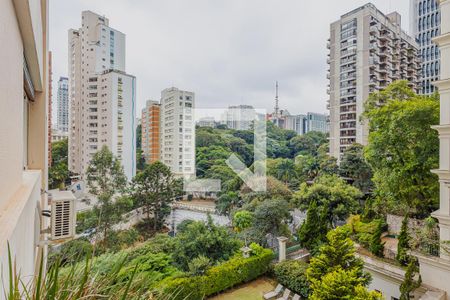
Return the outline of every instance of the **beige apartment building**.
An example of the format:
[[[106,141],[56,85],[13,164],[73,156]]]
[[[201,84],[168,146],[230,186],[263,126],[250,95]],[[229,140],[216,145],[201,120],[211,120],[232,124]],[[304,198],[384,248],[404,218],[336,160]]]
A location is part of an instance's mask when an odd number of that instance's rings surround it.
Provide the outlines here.
[[[46,222],[40,215],[40,209],[45,209],[47,205],[48,129],[49,74],[48,49],[48,0],[0,0],[0,59],[1,63],[0,74],[0,237],[0,271],[4,280],[1,289],[8,286],[8,268],[7,243],[9,242],[17,270],[26,282],[31,279],[30,275],[34,275],[45,247],[41,246],[41,229],[45,228]],[[0,290],[0,299],[4,299],[5,293]]]
[[[368,134],[368,126],[359,119],[364,110],[364,104],[370,93],[383,89],[396,80],[408,80],[411,88],[418,92],[420,87],[419,79],[421,66],[416,42],[401,29],[401,16],[396,12],[385,15],[373,5],[369,3],[354,10],[344,15],[337,21],[331,24],[330,36],[327,47],[329,48],[329,57],[327,61],[329,65],[329,72],[327,76],[329,80],[329,86],[328,90],[329,98],[327,106],[330,112],[330,154],[339,160],[345,149],[353,143],[367,144]]]

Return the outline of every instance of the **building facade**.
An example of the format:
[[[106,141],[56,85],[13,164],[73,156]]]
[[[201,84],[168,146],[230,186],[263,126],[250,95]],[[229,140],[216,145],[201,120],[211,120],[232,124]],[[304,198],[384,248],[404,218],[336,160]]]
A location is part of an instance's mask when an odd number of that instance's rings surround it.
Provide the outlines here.
[[[305,119],[305,132],[317,131],[320,132],[324,133],[328,133],[329,131],[328,115],[316,113],[308,112]]]
[[[291,130],[295,131],[297,134],[301,135],[306,133],[306,127],[305,129],[306,121],[306,115],[288,115],[290,116],[285,116],[284,121],[284,129]]]
[[[146,107],[142,111],[141,121],[142,131],[142,152],[145,159],[146,163],[152,163],[156,161],[160,160],[160,104],[156,101],[149,100],[146,103]]]
[[[69,85],[67,77],[60,77],[58,82],[57,99],[57,129],[64,132],[68,132],[69,122]]]
[[[14,267],[26,286],[37,273],[41,258],[46,255],[46,248],[42,242],[46,237],[40,231],[48,227],[47,219],[41,216],[38,209],[47,209],[48,145],[49,64],[48,57],[48,3],[44,0],[9,1],[0,1],[0,38],[2,45],[0,53],[2,64],[0,71],[0,124],[0,254],[0,271],[5,292],[0,292],[0,299],[5,299],[9,290],[8,255],[8,242],[14,262]]]
[[[89,11],[83,11],[82,16],[82,26],[79,30],[69,29],[69,170],[84,177],[86,170],[93,155],[106,145],[120,161],[129,180],[134,176],[136,167],[136,142],[135,130],[136,126],[135,113],[136,108],[135,77],[125,73],[125,35],[109,26],[109,19]]]
[[[369,3],[344,15],[337,21],[331,24],[330,36],[328,44],[329,51],[329,72],[327,76],[329,80],[329,96],[328,107],[330,111],[330,154],[339,160],[345,149],[353,143],[367,144],[368,134],[368,125],[360,121],[360,117],[364,110],[364,104],[370,93],[383,89],[396,80],[408,80],[410,87],[418,93],[420,86],[420,71],[421,67],[417,43],[401,29],[401,16],[396,12],[386,15],[379,11],[374,5]]]
[[[419,45],[422,62],[421,89],[421,94],[431,94],[436,90],[432,82],[439,80],[440,68],[440,53],[439,48],[432,40],[440,34],[440,10],[437,0],[410,0],[410,23],[411,27],[410,30]]]
[[[187,178],[195,177],[195,120],[194,116],[195,96],[194,92],[183,91],[173,87],[163,90],[161,94],[160,131],[160,139],[161,161],[169,167],[176,176]]]
[[[48,166],[50,167],[52,163],[52,144],[51,146],[52,141],[51,137],[52,123],[52,75],[52,54],[50,50],[48,53],[48,112],[47,114],[48,118],[47,125],[48,123],[47,128],[48,137],[47,135],[48,145]]]
[[[228,126],[228,128],[238,130],[249,130],[255,119],[256,112],[253,106],[247,105],[238,105],[236,106],[229,106],[223,115],[222,119],[222,123]]]

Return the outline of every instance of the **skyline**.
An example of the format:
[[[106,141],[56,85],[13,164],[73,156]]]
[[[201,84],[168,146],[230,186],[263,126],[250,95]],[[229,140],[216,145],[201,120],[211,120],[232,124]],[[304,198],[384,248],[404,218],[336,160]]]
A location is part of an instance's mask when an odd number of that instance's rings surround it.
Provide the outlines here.
[[[280,82],[280,107],[287,110],[293,115],[307,112],[328,113],[326,106],[326,85],[327,55],[326,42],[329,36],[329,25],[345,13],[368,2],[344,0],[337,3],[328,0],[326,12],[320,4],[287,1],[281,6],[273,0],[263,4],[253,1],[242,3],[234,1],[213,5],[205,1],[190,2],[191,6],[179,1],[167,3],[135,1],[134,6],[126,6],[120,1],[82,1],[52,2],[50,6],[50,48],[53,52],[53,81],[57,82],[60,76],[67,76],[67,30],[80,27],[80,18],[82,10],[90,10],[109,18],[112,26],[126,35],[126,51],[127,71],[137,77],[137,111],[141,110],[148,99],[159,100],[161,91],[171,86],[194,91],[197,95],[198,108],[218,108],[233,105],[246,104],[272,111],[274,106],[275,90],[275,80]],[[378,0],[373,2],[384,14],[396,9],[402,16],[402,28],[409,32],[409,1]],[[301,28],[314,25],[315,31],[306,31]],[[300,11],[309,11],[308,15],[302,15]],[[53,98],[54,112],[57,98]],[[170,18],[177,21],[166,22]],[[185,16],[191,16],[187,22]],[[251,9],[253,14],[246,14]],[[130,14],[137,17],[129,18]]]

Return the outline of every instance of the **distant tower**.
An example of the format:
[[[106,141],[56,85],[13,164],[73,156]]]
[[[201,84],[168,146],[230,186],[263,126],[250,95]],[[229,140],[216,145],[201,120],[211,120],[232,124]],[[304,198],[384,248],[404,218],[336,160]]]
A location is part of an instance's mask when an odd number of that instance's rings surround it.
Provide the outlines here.
[[[279,125],[279,106],[278,89],[278,81],[276,81],[276,88],[275,105],[275,123],[278,127]]]

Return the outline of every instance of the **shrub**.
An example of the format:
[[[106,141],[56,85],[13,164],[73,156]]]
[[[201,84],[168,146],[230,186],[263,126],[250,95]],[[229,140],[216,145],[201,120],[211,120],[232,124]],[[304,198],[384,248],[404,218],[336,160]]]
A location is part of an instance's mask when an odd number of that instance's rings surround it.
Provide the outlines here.
[[[238,284],[250,281],[267,272],[270,264],[273,258],[273,252],[268,249],[262,249],[260,254],[255,254],[247,258],[243,258],[241,254],[237,254],[229,260],[223,263],[213,267],[206,271],[205,275],[197,276],[170,278],[161,282],[160,289],[165,294],[175,295],[172,299],[197,300],[217,293],[232,287]]]
[[[288,288],[292,291],[300,295],[304,298],[307,298],[310,292],[309,287],[309,283],[306,277],[305,272],[308,266],[306,263],[298,260],[285,260],[275,265],[274,269],[274,273],[278,282]]]

